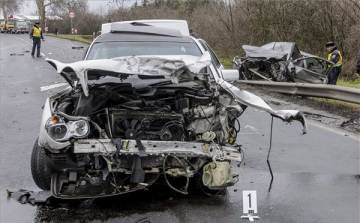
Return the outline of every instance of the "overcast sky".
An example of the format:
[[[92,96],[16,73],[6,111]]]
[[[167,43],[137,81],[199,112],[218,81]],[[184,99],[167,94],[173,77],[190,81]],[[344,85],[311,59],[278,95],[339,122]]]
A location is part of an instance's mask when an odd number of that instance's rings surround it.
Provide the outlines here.
[[[111,0],[88,0],[88,4],[90,8],[91,11],[95,11],[101,13],[99,9],[102,7],[102,13],[106,13],[109,6],[108,5]],[[16,14],[25,15],[30,15],[34,13],[37,13],[37,9],[35,0],[24,0],[25,3],[24,4],[21,11],[18,13]]]

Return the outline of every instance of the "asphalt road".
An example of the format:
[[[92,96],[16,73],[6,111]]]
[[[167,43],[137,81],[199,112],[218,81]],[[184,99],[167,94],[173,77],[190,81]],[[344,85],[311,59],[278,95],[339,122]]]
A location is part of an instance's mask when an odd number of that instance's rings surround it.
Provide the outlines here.
[[[27,35],[0,34],[1,65],[0,88],[1,99],[0,122],[1,131],[0,156],[0,223],[15,222],[134,222],[147,216],[152,222],[226,222],[233,223],[249,221],[241,218],[242,212],[242,190],[257,190],[259,222],[283,223],[295,222],[360,223],[360,168],[359,150],[360,136],[336,128],[336,127],[309,120],[309,129],[307,135],[301,135],[301,126],[298,122],[288,125],[279,120],[274,119],[273,145],[270,159],[274,176],[272,190],[268,192],[270,177],[266,162],[269,143],[271,117],[266,113],[250,108],[240,117],[242,130],[237,139],[245,152],[245,161],[240,168],[233,166],[235,172],[240,174],[240,180],[235,186],[228,188],[226,195],[218,197],[209,197],[191,194],[187,196],[174,193],[163,187],[154,187],[149,190],[111,198],[86,200],[78,202],[62,203],[50,206],[32,206],[28,204],[23,205],[12,199],[7,198],[5,189],[15,190],[20,189],[39,190],[33,182],[30,171],[30,158],[33,144],[37,138],[42,110],[46,97],[61,88],[41,92],[40,87],[64,81],[43,58],[30,58],[30,41]],[[42,44],[42,51],[45,56],[65,62],[81,60],[84,50],[74,50],[70,47],[84,44],[61,39],[47,37]],[[283,108],[293,109],[299,106],[285,102]]]

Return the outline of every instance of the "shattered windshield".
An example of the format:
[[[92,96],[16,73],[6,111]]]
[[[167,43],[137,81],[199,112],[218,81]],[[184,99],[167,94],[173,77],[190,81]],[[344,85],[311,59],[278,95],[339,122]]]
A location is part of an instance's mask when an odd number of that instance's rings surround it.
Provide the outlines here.
[[[181,55],[202,56],[201,51],[195,43],[189,43],[167,42],[102,42],[100,43],[95,43],[92,47],[86,60],[107,59],[118,57],[138,55]]]

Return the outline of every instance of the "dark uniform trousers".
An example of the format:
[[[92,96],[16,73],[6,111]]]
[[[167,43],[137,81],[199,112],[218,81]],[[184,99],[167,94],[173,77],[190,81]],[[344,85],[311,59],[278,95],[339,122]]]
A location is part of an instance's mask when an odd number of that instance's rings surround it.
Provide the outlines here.
[[[33,45],[31,55],[34,55],[35,51],[35,48],[37,48],[37,56],[40,56],[41,38],[34,37],[32,38],[33,40]]]
[[[337,67],[333,67],[333,68],[329,74],[328,80],[328,84],[332,85],[336,85],[337,81],[338,78],[341,71],[341,67],[343,66],[339,66]]]

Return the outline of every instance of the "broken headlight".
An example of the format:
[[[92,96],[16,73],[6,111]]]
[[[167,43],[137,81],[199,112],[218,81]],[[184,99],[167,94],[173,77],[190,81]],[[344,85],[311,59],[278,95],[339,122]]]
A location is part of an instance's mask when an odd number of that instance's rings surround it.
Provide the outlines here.
[[[46,125],[45,127],[49,136],[54,140],[57,141],[63,141],[67,140],[71,138],[82,138],[86,136],[89,132],[90,127],[89,126],[88,122],[83,120],[64,122],[61,118],[57,116],[53,116],[48,120]]]

